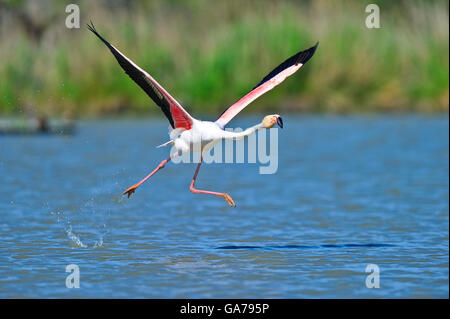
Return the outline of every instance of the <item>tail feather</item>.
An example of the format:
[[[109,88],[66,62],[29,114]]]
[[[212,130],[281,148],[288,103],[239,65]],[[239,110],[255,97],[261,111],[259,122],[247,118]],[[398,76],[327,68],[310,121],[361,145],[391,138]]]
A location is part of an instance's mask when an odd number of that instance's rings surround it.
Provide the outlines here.
[[[160,148],[168,145],[174,145],[174,141],[172,140],[171,140],[167,142],[157,146],[156,148]]]

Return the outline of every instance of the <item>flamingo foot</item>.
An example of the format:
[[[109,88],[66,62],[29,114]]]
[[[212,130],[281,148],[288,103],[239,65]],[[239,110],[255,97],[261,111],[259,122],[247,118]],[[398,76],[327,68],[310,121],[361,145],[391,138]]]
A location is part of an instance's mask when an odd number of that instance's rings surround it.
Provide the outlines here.
[[[231,196],[225,193],[223,195],[224,198],[231,207],[236,207],[236,205]]]
[[[123,193],[123,195],[127,194],[128,198],[134,193],[138,186],[136,185],[134,185],[130,187]]]

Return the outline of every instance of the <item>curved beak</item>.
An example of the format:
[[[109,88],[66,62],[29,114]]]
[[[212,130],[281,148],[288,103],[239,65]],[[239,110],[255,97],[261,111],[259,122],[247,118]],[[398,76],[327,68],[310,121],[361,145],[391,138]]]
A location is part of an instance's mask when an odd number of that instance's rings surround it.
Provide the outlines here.
[[[283,129],[283,121],[280,115],[278,118],[277,116],[277,123],[281,129],[282,127]]]

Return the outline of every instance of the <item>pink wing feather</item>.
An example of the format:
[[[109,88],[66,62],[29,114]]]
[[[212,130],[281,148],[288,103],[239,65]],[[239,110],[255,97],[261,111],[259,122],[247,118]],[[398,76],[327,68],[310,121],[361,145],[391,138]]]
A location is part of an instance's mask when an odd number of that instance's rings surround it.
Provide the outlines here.
[[[288,77],[300,69],[313,55],[318,45],[316,42],[316,45],[304,51],[299,52],[282,63],[266,76],[255,88],[226,110],[215,123],[221,127],[224,128],[229,121],[233,118],[250,103],[282,82]]]
[[[190,115],[158,82],[145,71],[138,66],[102,37],[96,30],[91,21],[91,25],[88,25],[89,30],[91,31],[108,47],[115,57],[119,64],[135,83],[136,82],[147,94],[161,109],[168,119],[173,129],[178,128],[183,128],[187,130],[191,129],[193,123],[193,119]]]

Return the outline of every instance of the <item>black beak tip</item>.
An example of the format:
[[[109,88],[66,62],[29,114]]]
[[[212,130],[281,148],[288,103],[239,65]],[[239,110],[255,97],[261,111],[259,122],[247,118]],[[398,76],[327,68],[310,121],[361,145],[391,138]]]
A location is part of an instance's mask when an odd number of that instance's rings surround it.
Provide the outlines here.
[[[283,121],[281,117],[278,117],[277,119],[277,123],[281,129],[282,127],[283,129]]]

